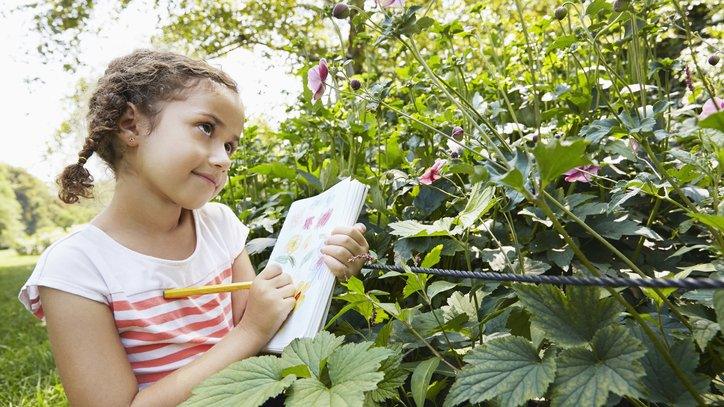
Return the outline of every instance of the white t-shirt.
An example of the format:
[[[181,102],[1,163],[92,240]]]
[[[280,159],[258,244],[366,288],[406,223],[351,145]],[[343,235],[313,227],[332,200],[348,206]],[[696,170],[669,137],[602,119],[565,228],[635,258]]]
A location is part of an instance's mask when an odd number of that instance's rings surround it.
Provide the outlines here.
[[[196,246],[192,255],[184,260],[168,260],[142,254],[123,246],[100,229],[90,223],[55,242],[42,253],[30,277],[20,290],[19,301],[38,318],[45,319],[37,286],[46,286],[72,293],[107,305],[113,314],[121,342],[125,349],[140,388],[147,386],[188,363],[220,341],[233,326],[230,293],[207,294],[177,299],[163,299],[164,289],[227,283],[231,282],[232,264],[244,247],[249,230],[226,205],[210,202],[192,211],[196,233]]]

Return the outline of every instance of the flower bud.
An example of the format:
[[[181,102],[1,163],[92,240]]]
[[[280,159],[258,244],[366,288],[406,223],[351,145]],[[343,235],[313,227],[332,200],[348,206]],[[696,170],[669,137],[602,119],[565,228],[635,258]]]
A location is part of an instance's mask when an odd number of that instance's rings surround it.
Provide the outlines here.
[[[716,54],[712,54],[708,59],[708,63],[713,66],[716,66],[718,63],[720,59],[720,57]]]
[[[454,159],[460,158],[458,157],[460,156],[459,152],[455,151],[453,151],[450,153],[450,157]]]
[[[563,6],[559,6],[559,7],[555,9],[554,15],[557,20],[561,20],[565,18],[567,15],[567,9]]]
[[[613,6],[614,11],[617,12],[621,12],[625,10],[629,5],[629,1],[627,0],[615,0]]]
[[[462,140],[464,134],[464,130],[463,128],[459,126],[455,126],[452,130],[451,135],[454,139],[459,141]]]
[[[360,89],[361,85],[361,83],[360,81],[356,79],[352,79],[349,83],[351,89],[356,90]]]
[[[533,135],[532,137],[532,141],[533,143],[537,143],[538,141],[538,135]]]
[[[333,17],[337,18],[338,19],[345,19],[349,17],[349,8],[347,4],[343,3],[338,3],[334,5],[332,12]]]

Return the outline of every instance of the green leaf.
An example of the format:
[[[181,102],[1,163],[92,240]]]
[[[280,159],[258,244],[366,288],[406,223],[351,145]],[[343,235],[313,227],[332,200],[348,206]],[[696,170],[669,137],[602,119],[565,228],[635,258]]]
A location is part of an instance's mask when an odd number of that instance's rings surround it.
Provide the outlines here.
[[[702,128],[708,128],[715,129],[721,132],[724,132],[724,111],[720,111],[710,115],[704,119],[698,122],[698,126]]]
[[[328,388],[318,380],[313,378],[301,379],[294,382],[291,394],[285,399],[285,405],[292,407],[306,407],[310,406],[321,407],[350,407],[363,406],[364,398],[364,392],[355,389],[353,385],[345,383]]]
[[[554,180],[563,173],[572,168],[591,163],[585,155],[586,141],[579,139],[569,144],[562,144],[559,140],[546,144],[541,142],[536,145],[533,152],[537,162],[540,173],[542,186],[545,187],[549,182]]]
[[[422,262],[421,267],[425,268],[429,268],[435,266],[440,260],[440,254],[443,248],[443,244],[439,244],[434,247],[425,257]]]
[[[551,285],[534,286],[530,285],[516,285],[514,288],[520,301],[531,315],[531,325],[545,332],[548,337],[564,347],[569,347],[584,344],[592,339],[598,330],[614,322],[622,310],[612,297],[600,299],[600,290],[595,287],[582,287],[568,286],[566,294],[556,287]]]
[[[432,376],[440,361],[440,359],[436,357],[431,358],[421,362],[416,366],[412,374],[411,381],[411,390],[415,404],[419,407],[424,407],[428,387]]]
[[[290,366],[301,364],[307,365],[312,374],[317,378],[319,378],[327,358],[336,349],[343,343],[344,337],[338,337],[326,331],[321,331],[313,338],[298,338],[293,340],[282,352],[282,359],[289,362]]]
[[[584,346],[567,349],[559,354],[557,375],[552,390],[552,406],[601,406],[605,404],[610,392],[623,396],[641,397],[644,391],[640,381],[646,373],[640,361],[646,352],[640,341],[630,334],[627,329],[619,325],[613,325],[599,330],[594,336],[589,348]]]
[[[365,398],[364,392],[376,389],[378,384],[384,377],[384,373],[379,371],[380,362],[392,355],[393,351],[386,348],[374,347],[370,348],[372,342],[363,342],[343,345],[336,349],[329,355],[327,365],[331,385],[329,388],[317,378],[313,378],[297,380],[292,386],[291,394],[286,400],[286,404],[291,407],[324,406],[362,406]]]
[[[445,236],[449,236],[452,234],[458,234],[454,231],[450,231],[454,218],[446,217],[437,220],[431,225],[422,224],[413,220],[407,220],[389,223],[388,226],[392,229],[389,234],[405,237]]]
[[[404,274],[407,279],[405,287],[403,289],[403,298],[406,298],[416,292],[420,291],[424,291],[426,286],[427,281],[430,277],[428,274],[409,272]]]
[[[320,177],[319,177],[322,189],[326,190],[335,184],[337,181],[339,173],[339,165],[336,160],[329,160],[323,167],[320,172]]]
[[[377,371],[382,361],[393,355],[393,350],[381,347],[372,347],[372,342],[362,342],[346,344],[335,350],[328,358],[329,375],[332,385],[346,383],[350,383],[354,384],[356,388],[365,391],[375,389],[378,382],[383,379],[384,373]]]
[[[457,217],[464,229],[468,229],[483,215],[491,208],[494,206],[497,201],[494,197],[494,187],[488,187],[483,190],[482,183],[476,183],[473,187],[468,201],[465,208],[461,211]]]
[[[447,281],[435,281],[428,286],[427,290],[427,294],[430,300],[438,294],[453,288],[457,286],[457,284]]]
[[[692,334],[694,339],[699,347],[703,352],[709,342],[717,333],[720,327],[718,323],[707,319],[695,316],[690,316],[690,322],[693,330]]]
[[[275,356],[265,355],[246,359],[232,364],[221,371],[209,377],[192,390],[192,396],[180,405],[185,407],[214,405],[218,406],[260,406],[268,399],[280,394],[291,385],[297,378],[293,375],[284,376],[283,371],[291,366],[286,361]]]
[[[553,42],[549,44],[546,50],[546,53],[549,53],[555,50],[560,49],[564,49],[568,48],[577,41],[576,36],[572,35],[563,35],[557,37]]]
[[[346,288],[347,286],[348,291],[355,293],[364,294],[365,290],[363,282],[354,276],[353,276],[349,278],[349,279],[345,284]]]
[[[553,349],[549,349],[541,360],[536,349],[528,340],[513,335],[491,340],[483,345],[473,349],[464,359],[468,364],[460,372],[445,401],[445,406],[453,406],[466,402],[477,403],[497,397],[503,406],[517,406],[523,404],[528,400],[543,396],[550,383],[554,380],[556,368]]]
[[[297,174],[296,170],[285,165],[280,163],[263,163],[265,164],[260,164],[249,169],[248,172],[257,174],[266,175],[270,175],[273,177],[285,178],[290,180],[294,180]]]
[[[704,214],[692,213],[688,213],[689,216],[705,224],[715,228],[720,231],[724,231],[724,216],[716,215]]]
[[[643,379],[643,385],[648,391],[647,399],[652,402],[675,406],[695,406],[696,402],[683,385],[655,347],[639,326],[632,326],[630,331],[646,348],[646,355],[640,360],[646,373]],[[683,340],[671,339],[669,350],[672,358],[681,371],[688,377],[700,394],[705,393],[710,380],[707,376],[694,372],[699,363],[699,356],[691,339],[687,338]]]
[[[368,392],[365,395],[368,400],[378,403],[391,398],[398,399],[399,395],[398,389],[404,385],[408,375],[408,371],[400,367],[402,357],[401,350],[403,345],[400,344],[396,354],[382,361],[379,370],[384,373],[384,378],[378,383],[376,389]]]
[[[713,302],[717,317],[717,320],[721,328],[724,324],[724,290],[717,290],[714,294]]]
[[[596,16],[600,12],[609,12],[613,10],[613,6],[604,0],[595,0],[589,4],[586,10],[585,14],[591,16]]]

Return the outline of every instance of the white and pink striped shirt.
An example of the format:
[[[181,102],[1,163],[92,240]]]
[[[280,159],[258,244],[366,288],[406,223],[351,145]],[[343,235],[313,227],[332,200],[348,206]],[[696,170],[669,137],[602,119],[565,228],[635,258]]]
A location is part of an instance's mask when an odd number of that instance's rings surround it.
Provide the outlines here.
[[[85,297],[106,304],[113,313],[119,337],[141,389],[162,378],[190,362],[217,343],[233,326],[230,293],[200,295],[178,299],[163,299],[163,289],[226,283],[231,282],[231,267],[234,260],[243,250],[249,230],[234,214],[230,208],[220,203],[209,203],[193,211],[197,242],[193,255],[183,260],[161,259],[136,252],[120,244],[94,225],[88,224],[55,242],[42,253],[33,272],[19,293],[19,298],[26,308],[41,320],[44,316],[37,286],[47,286]]]

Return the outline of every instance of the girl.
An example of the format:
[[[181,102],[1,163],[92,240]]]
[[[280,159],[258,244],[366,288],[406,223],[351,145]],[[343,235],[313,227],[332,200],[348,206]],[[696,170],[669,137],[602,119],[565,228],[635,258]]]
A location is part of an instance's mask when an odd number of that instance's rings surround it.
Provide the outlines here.
[[[226,205],[208,202],[222,190],[244,122],[243,108],[234,79],[204,62],[167,52],[139,50],[114,60],[109,65],[90,100],[88,116],[89,133],[76,164],[67,166],[58,179],[60,199],[69,204],[82,197],[90,197],[93,178],[83,166],[90,154],[97,153],[113,171],[116,183],[112,202],[87,225],[57,241],[43,252],[34,270],[18,295],[21,302],[37,317],[45,319],[53,356],[70,403],[79,406],[176,405],[190,396],[192,388],[231,363],[255,355],[276,332],[293,307],[295,288],[290,277],[277,266],[268,266],[257,276],[244,247],[249,230]],[[325,265],[338,277],[345,279],[361,270],[368,248],[362,223],[353,227],[333,229],[323,249]],[[165,288],[225,283],[254,279],[252,289],[165,301],[162,294]]]

